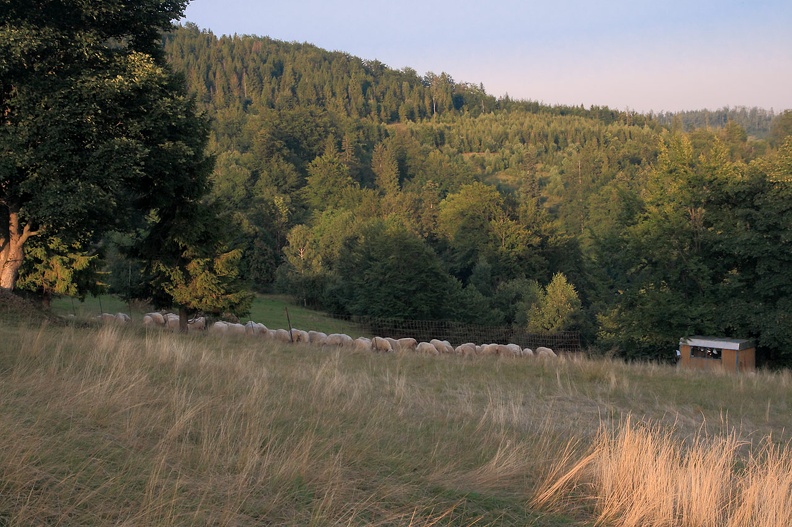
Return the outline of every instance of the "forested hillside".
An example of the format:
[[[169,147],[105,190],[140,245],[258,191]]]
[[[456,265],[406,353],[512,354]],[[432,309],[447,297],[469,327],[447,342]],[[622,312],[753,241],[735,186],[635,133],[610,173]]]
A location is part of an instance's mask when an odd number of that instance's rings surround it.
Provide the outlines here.
[[[726,107],[714,111],[706,110],[695,110],[679,112],[662,112],[652,116],[660,123],[674,129],[680,129],[688,132],[695,129],[708,127],[721,128],[732,122],[737,124],[750,136],[765,139],[772,133],[772,128],[776,114],[773,109],[767,110],[755,107],[751,108],[743,107],[730,108]]]
[[[492,324],[517,324],[536,331],[579,329],[589,345],[628,356],[671,356],[680,336],[702,333],[757,338],[765,358],[779,364],[792,360],[792,193],[792,139],[788,138],[792,113],[746,112],[770,133],[767,142],[732,119],[691,129],[649,116],[603,108],[562,107],[489,96],[481,85],[456,81],[446,74],[419,74],[308,45],[255,37],[217,37],[190,24],[163,38],[168,58],[213,120],[211,147],[216,157],[211,199],[222,207],[236,230],[246,275],[255,289],[280,289],[311,305],[337,313],[409,318],[452,319]]]

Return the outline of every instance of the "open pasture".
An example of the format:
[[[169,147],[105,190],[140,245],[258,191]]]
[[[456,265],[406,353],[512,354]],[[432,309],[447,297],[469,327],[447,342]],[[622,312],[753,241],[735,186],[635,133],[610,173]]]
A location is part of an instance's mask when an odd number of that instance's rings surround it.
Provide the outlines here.
[[[786,372],[731,376],[678,371],[674,367],[579,358],[548,361],[508,357],[361,353],[230,337],[182,335],[111,326],[96,329],[0,326],[0,525],[593,525],[599,520],[606,525],[782,525],[792,512],[787,439],[792,398],[792,375]],[[664,482],[654,495],[637,474],[651,474],[651,483]],[[632,493],[613,484],[629,481]],[[695,489],[692,500],[683,496],[683,489]]]
[[[308,330],[322,331],[326,333],[345,333],[356,336],[361,332],[352,324],[342,320],[335,319],[321,312],[296,305],[288,297],[281,295],[268,295],[258,294],[254,300],[250,313],[240,319],[243,323],[250,320],[275,328],[288,328],[286,308],[293,327]],[[111,313],[123,312],[129,314],[135,323],[141,323],[144,313],[155,310],[151,305],[138,303],[127,303],[113,295],[103,295],[99,297],[88,296],[83,302],[67,297],[55,298],[52,303],[53,314],[64,316],[73,315],[81,319],[90,319],[104,312]]]

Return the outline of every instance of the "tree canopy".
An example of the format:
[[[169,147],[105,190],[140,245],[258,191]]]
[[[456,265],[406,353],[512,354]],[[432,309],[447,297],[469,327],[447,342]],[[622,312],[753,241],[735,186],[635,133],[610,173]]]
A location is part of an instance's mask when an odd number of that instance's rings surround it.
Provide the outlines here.
[[[104,2],[42,1],[32,8],[28,2],[0,1],[0,181],[0,289],[16,288],[20,268],[27,271],[21,284],[49,291],[84,294],[92,285],[77,275],[62,272],[67,261],[75,272],[90,270],[105,235],[112,231],[136,232],[134,254],[170,270],[160,288],[181,306],[200,303],[197,295],[188,300],[183,287],[200,275],[205,282],[209,267],[218,276],[229,276],[229,266],[239,258],[196,253],[196,213],[209,189],[214,159],[205,152],[209,131],[209,121],[200,114],[182,76],[174,73],[165,58],[161,37],[183,13],[188,0],[111,0]],[[190,282],[176,271],[192,271]],[[169,257],[179,264],[164,264]]]
[[[0,112],[3,116],[0,132],[0,287],[13,290],[24,255],[24,245],[31,236],[58,237],[65,243],[90,244],[109,229],[128,228],[141,211],[160,208],[180,199],[182,189],[193,182],[180,181],[189,176],[188,166],[206,163],[203,152],[196,149],[195,110],[181,82],[166,66],[158,35],[182,14],[187,1],[139,0],[133,3],[117,1],[95,3],[50,1],[40,2],[32,9],[29,3],[7,0],[0,3]]]

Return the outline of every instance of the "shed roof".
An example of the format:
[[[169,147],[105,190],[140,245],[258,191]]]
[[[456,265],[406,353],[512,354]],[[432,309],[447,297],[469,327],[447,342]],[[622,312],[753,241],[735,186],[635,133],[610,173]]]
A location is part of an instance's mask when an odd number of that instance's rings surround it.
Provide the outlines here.
[[[748,339],[733,339],[717,337],[699,336],[693,336],[680,339],[680,345],[686,345],[713,348],[735,350],[742,350],[752,348],[754,347],[753,341]]]

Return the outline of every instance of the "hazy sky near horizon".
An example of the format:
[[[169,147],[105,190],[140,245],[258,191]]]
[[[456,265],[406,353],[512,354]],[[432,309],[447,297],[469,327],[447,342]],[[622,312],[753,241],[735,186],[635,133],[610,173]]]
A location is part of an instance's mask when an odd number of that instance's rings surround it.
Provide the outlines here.
[[[792,0],[668,0],[663,2],[639,0],[558,0],[554,2],[527,0],[379,0],[192,0],[183,19],[219,35],[259,35],[285,41],[307,42],[332,51],[342,51],[367,60],[376,59],[395,69],[414,68],[419,74],[448,72],[457,82],[481,83],[491,95],[539,101],[549,104],[606,105],[612,108],[655,112],[743,106],[779,110],[792,109]]]

